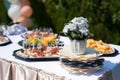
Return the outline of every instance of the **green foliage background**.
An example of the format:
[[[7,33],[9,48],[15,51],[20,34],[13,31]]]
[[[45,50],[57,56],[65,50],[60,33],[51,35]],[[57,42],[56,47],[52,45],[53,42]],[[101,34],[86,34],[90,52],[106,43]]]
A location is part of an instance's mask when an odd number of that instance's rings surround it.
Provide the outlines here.
[[[31,18],[33,23],[30,29],[34,28],[43,27],[52,27],[54,31],[59,33],[63,28],[65,23],[66,23],[75,17],[82,16],[88,19],[90,28],[90,30],[94,35],[94,39],[98,40],[100,39],[104,41],[104,42],[116,44],[120,44],[120,3],[119,5],[120,0],[84,0],[30,0],[32,4],[31,5],[33,9],[34,12]],[[0,0],[0,6],[1,4],[0,10],[2,11],[0,14],[0,24],[3,23],[8,23],[10,20],[7,15],[7,13],[4,5],[2,1],[3,0]]]

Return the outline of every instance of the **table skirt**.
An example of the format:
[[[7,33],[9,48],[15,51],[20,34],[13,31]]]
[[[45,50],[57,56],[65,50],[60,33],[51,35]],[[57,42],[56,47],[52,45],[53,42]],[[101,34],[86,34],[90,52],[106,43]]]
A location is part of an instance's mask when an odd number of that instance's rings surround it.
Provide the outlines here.
[[[9,61],[5,59],[1,58],[0,59],[0,80],[71,80],[69,79],[68,79],[63,76],[59,76],[55,74],[49,73],[46,72],[40,69],[38,69],[24,65],[25,64],[21,64],[13,61]]]
[[[0,80],[71,80],[63,76],[59,76],[54,74],[45,72],[42,70],[27,66],[23,64],[18,63],[13,61],[9,61],[5,59],[1,58],[0,59]],[[112,71],[110,70],[104,74],[100,77],[99,76],[98,80],[113,80],[112,77]]]

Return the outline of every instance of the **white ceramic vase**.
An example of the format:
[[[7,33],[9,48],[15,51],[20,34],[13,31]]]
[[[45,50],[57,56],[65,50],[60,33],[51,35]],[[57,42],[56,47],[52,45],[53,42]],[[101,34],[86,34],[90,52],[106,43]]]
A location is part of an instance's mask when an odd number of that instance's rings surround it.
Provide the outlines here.
[[[70,43],[71,45],[72,52],[77,56],[81,55],[85,53],[86,45],[86,40],[74,40],[76,39],[70,41],[72,42]]]

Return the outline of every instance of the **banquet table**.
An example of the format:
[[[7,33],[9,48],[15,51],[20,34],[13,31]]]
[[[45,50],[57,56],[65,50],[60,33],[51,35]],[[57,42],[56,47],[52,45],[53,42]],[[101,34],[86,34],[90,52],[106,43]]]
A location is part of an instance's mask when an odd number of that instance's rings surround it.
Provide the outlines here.
[[[18,49],[23,48],[17,43],[21,40],[23,40],[24,39],[20,36],[22,35],[14,35],[12,36],[8,36],[12,42],[11,44],[4,46],[0,46],[0,80],[120,80],[120,75],[119,77],[120,71],[120,53],[119,55],[120,50],[120,46],[118,45],[111,44],[109,45],[117,50],[118,50],[118,55],[114,56],[107,57],[103,57],[105,60],[103,66],[103,68],[101,70],[87,74],[81,74],[83,73],[75,74],[71,73],[66,70],[60,65],[60,61],[34,61],[30,62],[18,59],[13,56],[13,51]],[[70,42],[68,38],[66,37],[61,36],[60,39],[62,41],[64,41],[64,44],[69,44]]]

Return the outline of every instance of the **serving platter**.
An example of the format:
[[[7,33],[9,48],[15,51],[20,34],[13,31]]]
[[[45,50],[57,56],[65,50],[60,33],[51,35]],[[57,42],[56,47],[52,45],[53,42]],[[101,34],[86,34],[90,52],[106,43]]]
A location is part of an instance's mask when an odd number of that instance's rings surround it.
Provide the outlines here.
[[[10,39],[6,36],[4,36],[4,41],[0,41],[0,46],[5,46],[11,43],[12,43]]]
[[[31,58],[27,56],[23,56],[19,55],[19,52],[23,49],[17,49],[19,50],[15,50],[13,53],[13,56],[18,59],[31,62],[38,61],[58,61],[59,59],[58,55],[55,55],[43,57],[35,58]]]
[[[119,54],[118,50],[112,47],[111,47],[113,51],[114,52],[102,54],[101,57],[113,57],[118,55]]]
[[[101,53],[100,51],[96,51],[98,52],[100,57],[113,57],[117,55],[118,55],[118,51],[114,48],[110,46],[110,47],[112,51],[107,53]],[[109,44],[108,43],[108,45],[109,45]]]
[[[116,50],[107,43],[106,43],[101,40],[87,39],[87,46],[86,44],[87,48],[93,48],[94,50],[99,52],[99,54],[101,54],[103,56],[107,56],[112,55],[116,53]]]

